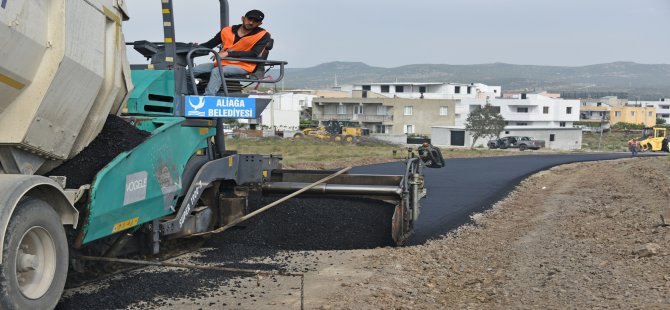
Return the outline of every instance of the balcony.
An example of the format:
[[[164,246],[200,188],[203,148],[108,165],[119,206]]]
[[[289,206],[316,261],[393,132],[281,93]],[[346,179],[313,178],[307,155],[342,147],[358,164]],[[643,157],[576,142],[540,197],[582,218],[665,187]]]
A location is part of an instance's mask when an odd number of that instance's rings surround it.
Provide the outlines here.
[[[353,116],[353,120],[361,122],[386,122],[393,121],[393,116],[391,115],[374,115],[358,114],[354,114]]]
[[[371,122],[386,122],[394,120],[392,115],[377,115],[355,114],[321,114],[319,115],[314,115],[312,119],[319,121],[327,121],[331,120],[346,121]]]

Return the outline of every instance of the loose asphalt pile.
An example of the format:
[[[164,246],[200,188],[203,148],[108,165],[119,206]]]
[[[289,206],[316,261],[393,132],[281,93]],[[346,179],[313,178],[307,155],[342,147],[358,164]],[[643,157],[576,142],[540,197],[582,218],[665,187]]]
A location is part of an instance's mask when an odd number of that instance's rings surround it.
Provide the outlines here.
[[[151,134],[135,127],[116,115],[109,115],[104,125],[102,130],[94,140],[76,156],[68,160],[48,173],[47,176],[67,176],[66,188],[77,188],[85,184],[90,184],[97,173],[116,157],[123,152],[130,150],[144,141]]]
[[[287,270],[287,263],[297,256],[309,256],[318,261],[321,250],[365,249],[392,245],[391,230],[392,205],[374,200],[346,198],[302,198],[287,201],[244,223],[240,226],[209,238],[199,256],[190,258],[190,262],[256,270],[279,270],[293,272],[305,272],[316,269],[316,263],[303,265],[297,270]],[[231,307],[243,307],[246,301],[253,301],[263,297],[236,291],[219,291],[217,287],[224,282],[233,281],[234,285],[240,286],[250,281],[255,281],[254,277],[239,277],[245,275],[222,272],[167,269],[158,271],[129,272],[104,281],[104,287],[89,293],[77,293],[63,298],[56,309],[122,309],[142,302],[145,309],[172,305],[161,297],[173,299],[178,297],[196,300],[204,297],[227,296],[236,301]],[[267,197],[252,195],[249,205],[252,211],[280,198],[275,196]],[[272,282],[263,281],[261,285],[272,286]],[[272,263],[254,263],[260,261]]]

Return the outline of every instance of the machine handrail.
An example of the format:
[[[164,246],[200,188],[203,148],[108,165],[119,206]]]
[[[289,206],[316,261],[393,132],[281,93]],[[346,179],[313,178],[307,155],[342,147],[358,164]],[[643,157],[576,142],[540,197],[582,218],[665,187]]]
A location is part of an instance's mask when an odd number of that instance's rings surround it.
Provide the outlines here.
[[[221,60],[225,60],[249,62],[272,66],[280,65],[280,72],[278,78],[266,79],[236,78],[227,78],[223,73],[222,66],[217,66],[220,76],[222,77],[224,92],[227,96],[228,92],[225,81],[235,81],[257,83],[270,83],[275,84],[282,80],[284,75],[284,66],[288,63],[285,61],[268,60],[255,58],[233,58],[229,57],[221,58],[218,52],[212,49],[201,47],[191,49],[188,53],[186,58],[189,76],[192,81],[195,81],[195,77],[192,71],[193,65],[193,58],[192,54],[197,51],[206,51],[210,53],[213,53],[217,63],[221,63]],[[195,83],[192,83],[194,93],[197,94]]]

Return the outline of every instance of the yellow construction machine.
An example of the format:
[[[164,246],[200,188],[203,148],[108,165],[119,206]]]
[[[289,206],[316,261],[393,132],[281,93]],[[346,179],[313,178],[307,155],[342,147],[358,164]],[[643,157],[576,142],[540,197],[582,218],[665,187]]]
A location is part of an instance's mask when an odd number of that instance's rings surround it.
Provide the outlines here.
[[[360,127],[342,126],[336,122],[330,122],[326,126],[305,128],[300,132],[295,134],[293,138],[311,137],[339,142],[356,142],[360,137],[369,135],[369,129]]]
[[[652,128],[644,128],[642,132],[642,136],[639,140],[640,147],[642,151],[661,151],[668,152],[669,150],[667,134],[667,128],[661,127],[654,127]],[[630,144],[632,140],[628,142]]]

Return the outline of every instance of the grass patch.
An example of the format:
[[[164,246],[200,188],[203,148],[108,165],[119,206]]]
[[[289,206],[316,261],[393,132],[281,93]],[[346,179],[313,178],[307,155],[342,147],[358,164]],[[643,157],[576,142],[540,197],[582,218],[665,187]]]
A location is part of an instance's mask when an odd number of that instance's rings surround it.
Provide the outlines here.
[[[402,160],[407,158],[408,151],[406,146],[396,145],[373,139],[363,139],[356,143],[343,143],[311,138],[299,139],[265,138],[248,137],[244,138],[232,138],[226,138],[227,149],[235,150],[239,153],[254,154],[268,154],[283,155],[282,163],[285,168],[330,169],[352,165],[361,165]],[[444,158],[482,157],[518,155],[525,153],[530,154],[533,152],[519,152],[515,150],[490,150],[483,148],[476,149],[462,148],[447,148],[441,150]]]
[[[640,132],[634,132],[630,133],[609,131],[610,132],[603,132],[601,137],[600,133],[583,132],[582,141],[582,151],[628,151],[628,141],[634,138],[640,138]]]

